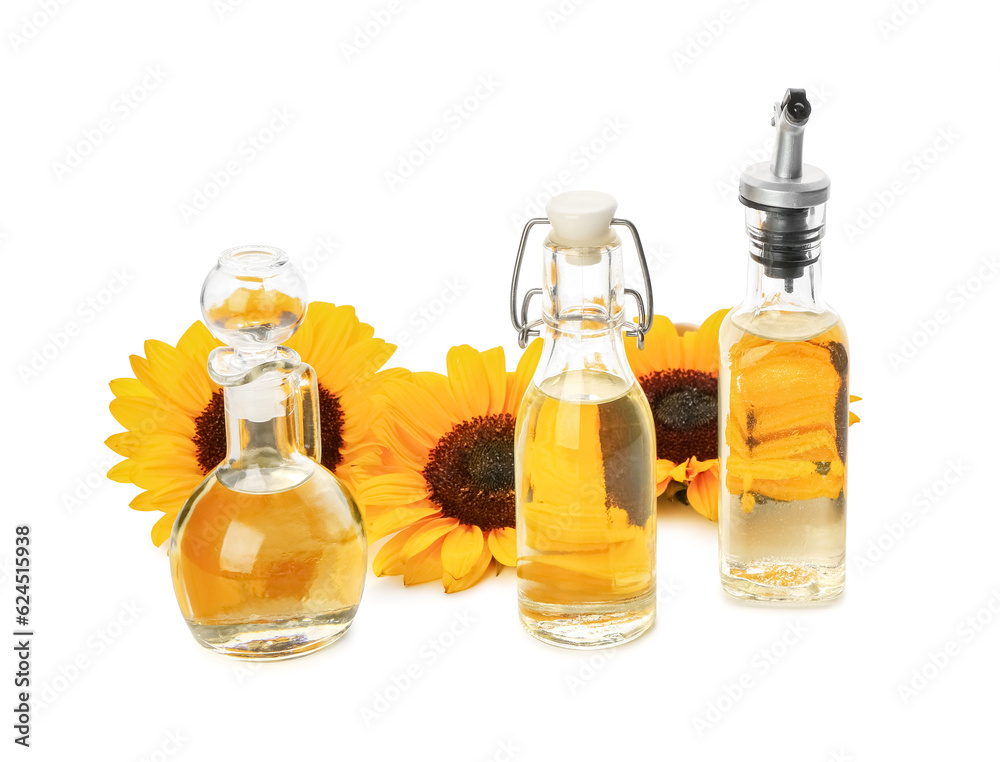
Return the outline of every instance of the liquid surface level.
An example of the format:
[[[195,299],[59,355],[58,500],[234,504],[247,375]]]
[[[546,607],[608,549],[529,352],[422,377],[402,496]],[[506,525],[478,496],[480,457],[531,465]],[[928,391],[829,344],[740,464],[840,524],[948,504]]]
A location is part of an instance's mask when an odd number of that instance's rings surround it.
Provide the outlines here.
[[[588,648],[624,642],[640,635],[651,625],[655,614],[655,451],[651,413],[640,388],[613,375],[595,371],[569,371],[528,388],[518,420],[517,524],[519,609],[523,625],[537,638],[562,646]]]
[[[848,408],[848,349],[844,328],[835,314],[794,313],[772,310],[754,319],[748,316],[727,317],[721,326],[720,407],[724,415],[720,432],[721,478],[720,531],[720,569],[723,587],[735,597],[768,600],[813,601],[836,597],[843,589],[845,571],[846,475]]]

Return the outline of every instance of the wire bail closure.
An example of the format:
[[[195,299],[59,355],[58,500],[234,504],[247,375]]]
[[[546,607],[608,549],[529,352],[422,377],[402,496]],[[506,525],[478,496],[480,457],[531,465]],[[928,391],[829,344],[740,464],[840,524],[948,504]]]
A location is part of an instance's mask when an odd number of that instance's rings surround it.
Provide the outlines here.
[[[542,288],[532,288],[526,292],[518,310],[518,289],[520,272],[530,230],[536,225],[549,223],[549,218],[532,218],[527,221],[522,233],[513,274],[510,295],[510,315],[513,326],[518,331],[518,341],[520,348],[525,349],[531,337],[540,336],[539,328],[544,321],[540,318],[528,323],[528,311],[532,298],[543,293]],[[644,283],[645,301],[640,293],[634,289],[625,288],[624,293],[635,300],[638,312],[638,322],[629,323],[633,327],[626,329],[626,335],[635,337],[638,349],[643,349],[645,334],[652,328],[653,308],[652,287],[645,255],[637,229],[631,221],[615,217],[611,222],[612,226],[621,226],[628,229],[634,241]]]

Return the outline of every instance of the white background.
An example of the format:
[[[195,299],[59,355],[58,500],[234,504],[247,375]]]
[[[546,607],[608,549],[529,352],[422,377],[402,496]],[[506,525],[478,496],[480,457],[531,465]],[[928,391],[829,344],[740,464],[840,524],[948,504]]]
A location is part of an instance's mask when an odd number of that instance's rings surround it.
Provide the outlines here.
[[[7,0],[0,15],[4,139],[0,143],[0,250],[6,273],[9,366],[4,378],[7,493],[0,547],[3,633],[12,622],[14,524],[33,525],[34,689],[39,699],[28,757],[199,760],[245,758],[515,760],[653,758],[841,760],[995,758],[997,697],[999,610],[995,336],[985,329],[996,313],[996,32],[1000,7],[989,2],[608,2],[299,2],[71,2]],[[127,508],[136,489],[102,479],[114,459],[101,442],[119,428],[108,412],[108,380],[129,374],[128,358],[148,337],[174,342],[195,318],[201,281],[220,250],[243,242],[278,245],[311,269],[311,298],[349,304],[388,341],[410,340],[391,363],[441,371],[449,345],[505,346],[512,367],[518,353],[507,315],[507,288],[521,221],[553,187],[607,189],[639,228],[654,263],[656,312],[690,323],[739,300],[744,289],[746,244],[733,178],[768,142],[771,105],[790,86],[807,86],[815,104],[805,155],[834,178],[825,251],[825,294],[843,316],[852,339],[852,387],[863,422],[850,431],[849,583],[842,600],[825,608],[755,608],[727,599],[716,580],[716,527],[684,508],[661,509],[658,562],[663,594],[656,627],[637,643],[597,657],[542,646],[520,631],[510,571],[452,597],[434,583],[404,590],[398,578],[370,579],[356,624],[341,643],[309,658],[248,669],[198,648],[175,607],[165,553],[148,542],[152,517]],[[201,212],[183,212],[232,159],[240,170]],[[246,148],[278,110],[288,122],[261,151]],[[1,707],[14,706],[13,665],[6,637]],[[71,320],[82,330],[57,352],[46,348]],[[1,743],[12,758],[13,716],[6,710]],[[390,180],[412,154],[419,164],[400,184]],[[907,701],[915,669],[933,676]],[[928,660],[953,640],[952,655],[940,669]],[[429,156],[412,153],[434,132],[441,138]],[[35,351],[55,356],[25,379]],[[806,630],[792,646],[780,645],[789,625]],[[409,669],[420,674],[400,692],[393,680]],[[128,283],[113,296],[103,290],[117,277]]]

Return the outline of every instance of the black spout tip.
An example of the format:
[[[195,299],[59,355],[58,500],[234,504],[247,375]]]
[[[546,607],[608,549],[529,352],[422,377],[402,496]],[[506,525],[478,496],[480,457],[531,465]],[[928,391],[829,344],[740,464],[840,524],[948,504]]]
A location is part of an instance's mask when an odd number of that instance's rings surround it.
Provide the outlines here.
[[[807,98],[805,89],[791,88],[787,90],[781,105],[787,112],[788,119],[794,124],[802,124],[807,121],[811,113],[811,105]]]

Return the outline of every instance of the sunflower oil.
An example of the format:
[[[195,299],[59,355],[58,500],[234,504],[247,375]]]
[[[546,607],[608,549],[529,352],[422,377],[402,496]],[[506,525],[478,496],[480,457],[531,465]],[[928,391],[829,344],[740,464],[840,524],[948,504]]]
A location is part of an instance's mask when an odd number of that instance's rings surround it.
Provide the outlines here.
[[[170,553],[174,588],[183,615],[196,639],[210,649],[234,656],[280,658],[300,655],[338,639],[352,622],[361,598],[365,577],[367,547],[356,506],[332,475],[316,467],[306,480],[288,489],[258,493],[230,488],[213,472],[192,496],[178,518]],[[302,468],[268,470],[271,484],[302,480]]]
[[[744,315],[728,316],[720,328],[721,359],[719,380],[721,476],[720,537],[720,569],[725,590],[736,597],[776,600],[819,600],[838,596],[843,588],[845,575],[846,453],[848,417],[848,350],[844,327],[834,312],[810,313],[776,310],[762,312],[755,318]]]
[[[209,329],[224,345],[213,350],[208,361],[209,377],[224,390],[227,454],[187,499],[173,526],[170,545],[171,575],[179,607],[195,639],[206,648],[233,657],[276,660],[306,654],[338,640],[351,624],[361,598],[367,562],[367,546],[362,518],[347,488],[323,466],[318,382],[314,369],[281,343],[289,339],[304,319],[307,302],[305,284],[284,253],[271,247],[249,246],[226,250],[205,280],[202,291],[202,314]]]
[[[519,610],[522,623],[535,637],[554,644],[575,647],[600,647],[625,642],[639,636],[652,624],[655,614],[655,459],[653,419],[639,384],[610,373],[590,370],[573,370],[547,378],[538,386],[532,384],[526,393],[517,419],[516,448],[518,575]]]
[[[719,416],[720,490],[720,577],[724,591],[737,598],[776,601],[810,602],[834,598],[842,592],[845,580],[847,447],[849,416],[849,352],[843,323],[822,297],[822,246],[831,181],[824,171],[803,161],[804,133],[812,112],[805,89],[790,88],[773,108],[771,122],[776,131],[771,161],[750,165],[741,175],[740,190],[749,241],[749,266],[745,299],[725,317],[720,329]]]

